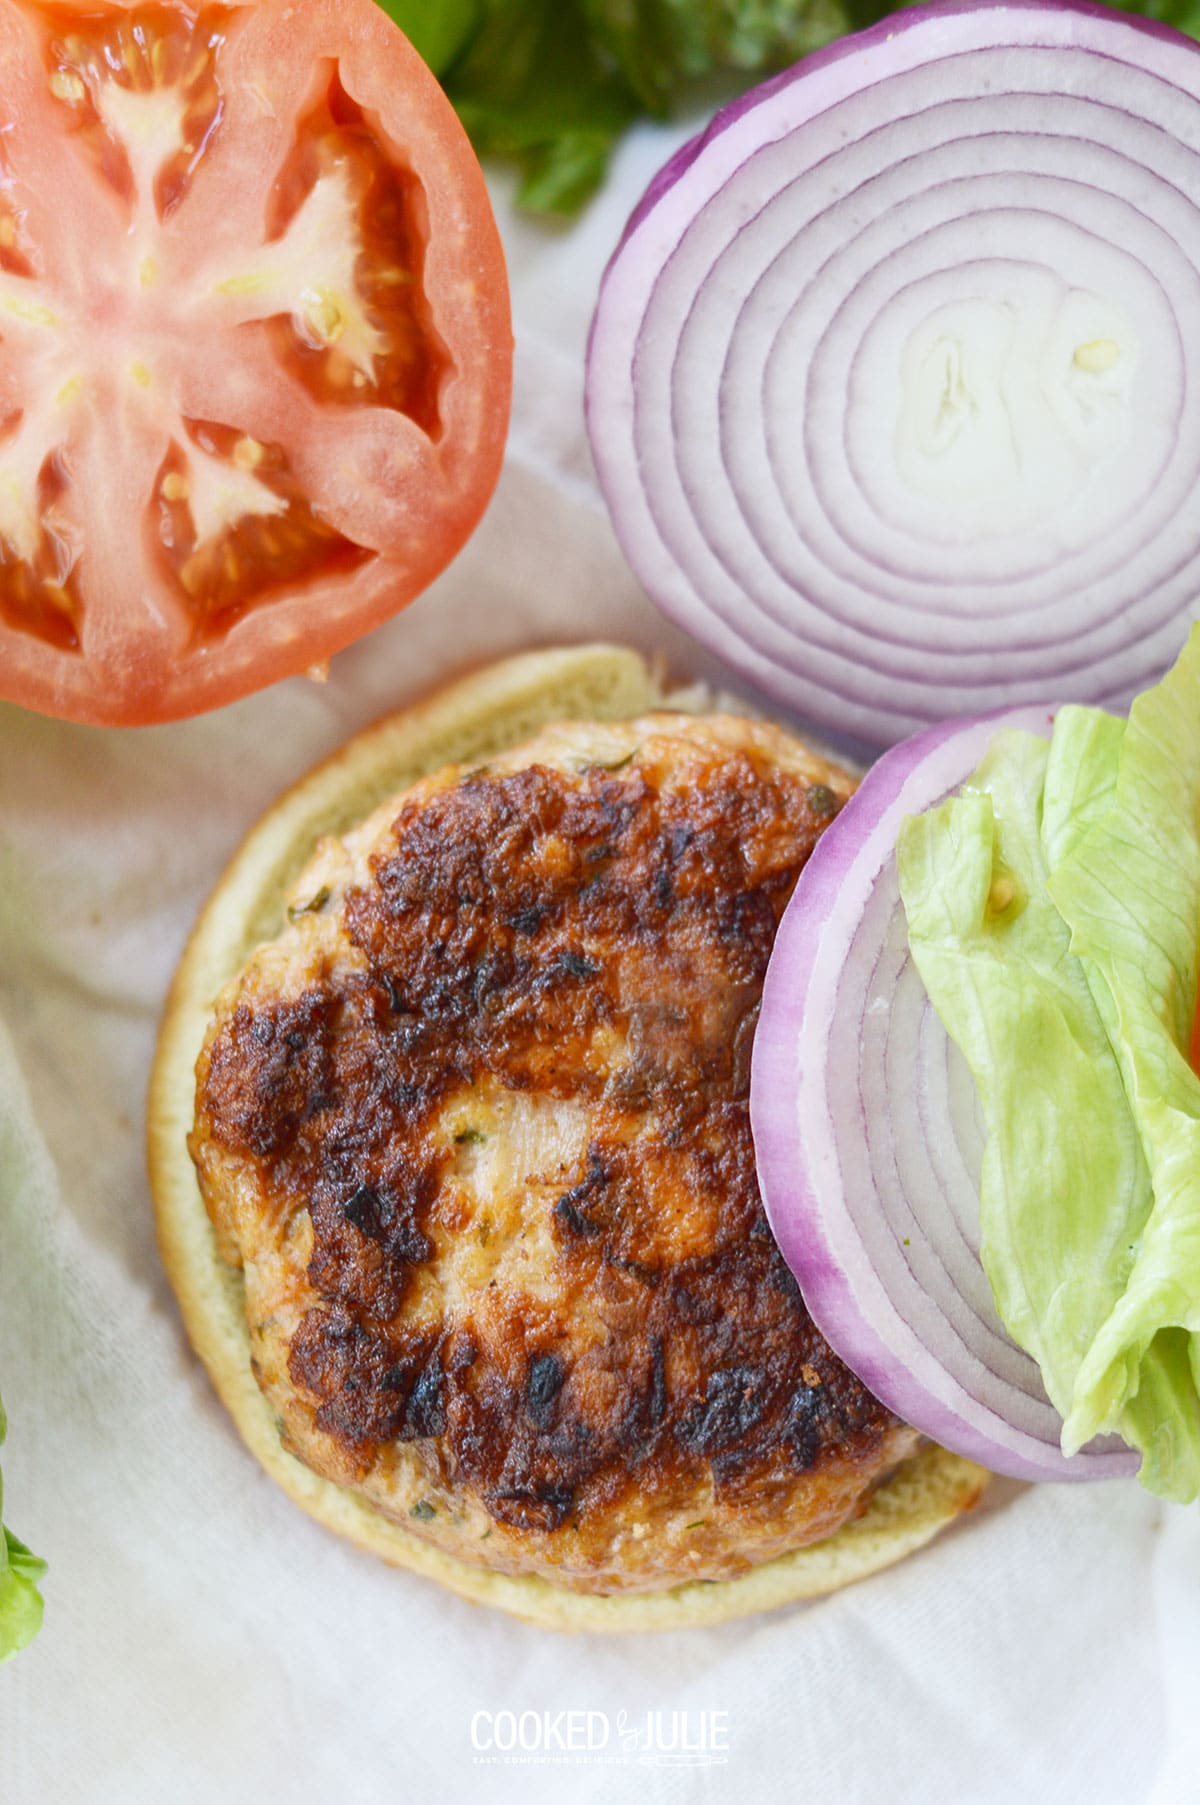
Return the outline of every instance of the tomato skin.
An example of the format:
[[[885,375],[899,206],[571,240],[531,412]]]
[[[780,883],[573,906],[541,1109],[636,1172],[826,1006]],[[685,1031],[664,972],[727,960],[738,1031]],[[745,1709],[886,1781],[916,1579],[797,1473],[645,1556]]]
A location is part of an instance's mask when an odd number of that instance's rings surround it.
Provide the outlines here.
[[[31,580],[50,586],[25,599],[21,558],[0,528],[0,696],[57,717],[122,727],[168,721],[214,708],[319,664],[407,605],[448,565],[478,522],[500,473],[511,395],[512,338],[505,261],[480,168],[450,104],[407,40],[371,0],[235,0],[200,16],[225,32],[217,60],[221,111],[180,196],[160,180],[140,270],[150,301],[115,282],[112,367],[149,373],[146,395],[110,389],[106,366],[76,402],[69,436],[53,455],[67,492],[45,501]],[[392,337],[375,363],[393,369],[406,332],[433,363],[436,419],[369,400],[334,405],[338,341],[302,343],[286,305],[271,319],[239,300],[236,280],[212,284],[211,319],[197,301],[197,270],[269,263],[275,249],[264,226],[290,166],[300,167],[332,93],[350,152],[327,166],[366,186],[355,219],[363,241],[354,276],[388,256],[370,241],[371,196],[385,191],[357,147],[369,142],[395,165],[394,187],[421,237],[412,306],[360,331]],[[30,202],[19,222],[34,233],[29,263],[48,278],[84,263],[48,201],[78,175],[76,214],[101,247],[128,242],[127,196],[88,166],[79,77],[54,59],[74,28],[106,31],[113,21],[194,19],[182,0],[72,8],[49,0],[0,0],[0,109],[20,123],[10,156],[45,156],[45,170],[29,165]],[[269,507],[261,520],[217,517],[207,563],[175,548],[181,522],[203,545],[194,500],[163,502],[180,461],[220,474],[236,441],[258,460],[233,480],[264,485]],[[40,342],[27,354],[17,335],[0,349],[0,479],[4,473],[3,419],[51,408],[39,382]],[[234,603],[217,611],[187,581],[222,564],[234,570]],[[107,332],[102,281],[90,266],[85,344]],[[309,537],[278,560],[285,582],[272,588],[271,544],[296,523]],[[139,332],[151,350],[128,363]],[[162,327],[149,311],[163,294]],[[294,221],[274,227],[283,243]],[[46,500],[47,464],[36,493]],[[46,360],[58,383],[63,363]]]

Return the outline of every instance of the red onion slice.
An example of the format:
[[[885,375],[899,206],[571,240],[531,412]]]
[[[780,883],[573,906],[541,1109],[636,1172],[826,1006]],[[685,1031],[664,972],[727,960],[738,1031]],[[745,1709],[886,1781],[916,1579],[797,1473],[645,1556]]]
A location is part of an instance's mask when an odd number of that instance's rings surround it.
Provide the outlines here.
[[[588,418],[597,469],[625,553],[656,602],[746,677],[832,732],[878,746],[932,721],[1055,696],[1122,707],[1176,655],[1200,594],[1200,390],[1188,365],[1193,320],[1200,318],[1200,50],[1190,39],[1103,8],[1015,1],[903,12],[812,57],[726,111],[655,178],[606,273],[594,321],[588,371]]]
[[[927,1436],[1002,1473],[1025,1479],[1094,1479],[1136,1472],[1140,1458],[1115,1437],[1098,1440],[1068,1460],[1059,1447],[1062,1420],[1046,1398],[1037,1364],[1013,1343],[999,1320],[979,1255],[979,1180],[983,1143],[975,1086],[964,1060],[943,1029],[910,956],[893,852],[901,819],[940,803],[972,773],[997,729],[1011,726],[1048,734],[1054,715],[1043,707],[934,728],[886,753],[819,841],[781,922],[768,971],[753,1052],[751,1112],[762,1195],[772,1227],[814,1319],[835,1351],[888,1407]]]

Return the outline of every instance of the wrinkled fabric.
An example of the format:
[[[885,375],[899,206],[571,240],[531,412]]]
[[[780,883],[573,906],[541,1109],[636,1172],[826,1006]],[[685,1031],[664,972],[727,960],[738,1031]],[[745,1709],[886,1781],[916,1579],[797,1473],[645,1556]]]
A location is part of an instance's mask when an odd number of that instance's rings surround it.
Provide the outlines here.
[[[1176,1805],[1197,1796],[1200,1671],[1200,1516],[1156,1503],[1132,1483],[1032,1489],[997,1481],[976,1513],[906,1564],[825,1601],[713,1630],[657,1636],[564,1639],[480,1609],[359,1553],[310,1522],[269,1481],[243,1448],[188,1346],[157,1253],[143,1162],[143,1100],[158,1015],[192,918],[241,835],[281,789],[358,727],[475,662],[533,644],[608,635],[662,652],[678,675],[720,677],[717,667],[658,618],[622,562],[591,473],[581,413],[583,343],[600,273],[631,204],[679,135],[645,128],[623,147],[610,186],[576,228],[555,231],[515,218],[507,189],[496,188],[512,269],[518,352],[513,441],[494,507],[457,564],[407,613],[337,659],[327,685],[298,680],[199,720],[133,734],[88,730],[0,707],[0,1376],[10,1426],[4,1465],[6,1511],[21,1535],[50,1561],[41,1638],[0,1675],[0,1797],[6,1805],[251,1805],[411,1799],[581,1800],[811,1797],[835,1805],[872,1800]],[[590,1712],[594,1751],[502,1754],[482,1746],[500,1714]],[[672,1730],[728,1749],[668,1753]]]

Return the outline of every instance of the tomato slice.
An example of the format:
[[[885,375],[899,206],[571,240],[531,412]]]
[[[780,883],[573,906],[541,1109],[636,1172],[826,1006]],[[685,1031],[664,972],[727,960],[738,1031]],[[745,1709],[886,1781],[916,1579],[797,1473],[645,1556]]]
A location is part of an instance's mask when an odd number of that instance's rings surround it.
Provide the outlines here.
[[[79,721],[138,724],[193,714],[315,665],[405,605],[441,571],[477,523],[498,476],[508,415],[512,344],[504,260],[480,170],[448,101],[415,52],[372,0],[246,0],[210,5],[0,0],[0,535],[0,696]]]

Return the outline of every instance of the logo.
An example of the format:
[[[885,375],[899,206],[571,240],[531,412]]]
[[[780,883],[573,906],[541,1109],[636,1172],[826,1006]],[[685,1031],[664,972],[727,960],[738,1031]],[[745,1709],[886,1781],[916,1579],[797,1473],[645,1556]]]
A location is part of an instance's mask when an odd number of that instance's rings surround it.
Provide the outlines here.
[[[623,1709],[613,1713],[580,1708],[555,1711],[476,1710],[470,1718],[470,1741],[475,1765],[565,1765],[580,1764],[694,1767],[725,1765],[729,1756],[731,1735],[728,1710],[648,1710],[636,1715]]]

